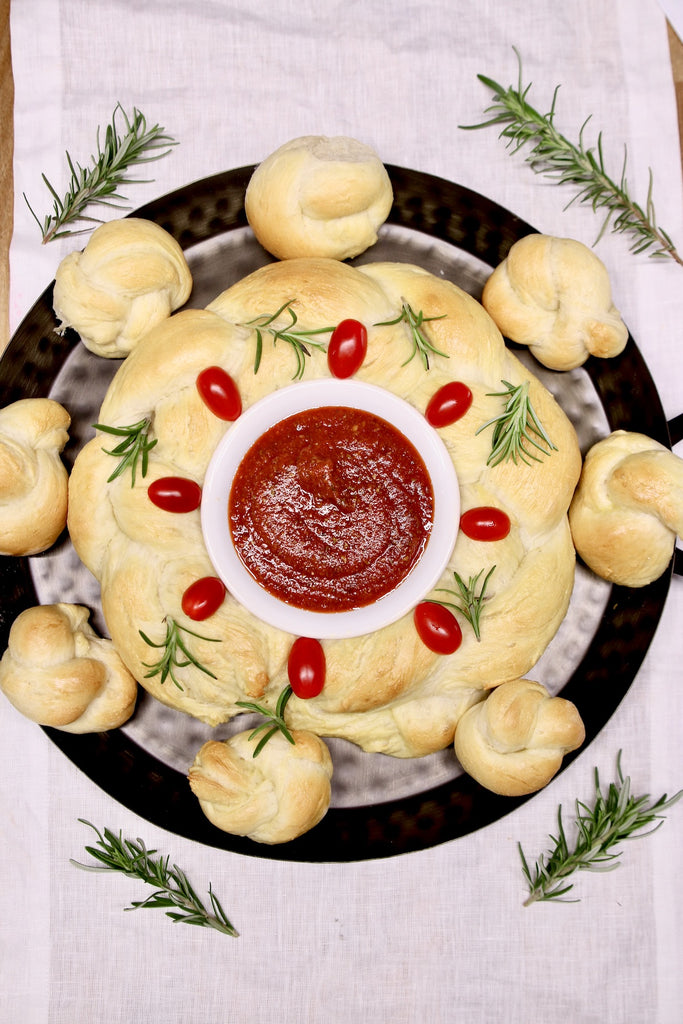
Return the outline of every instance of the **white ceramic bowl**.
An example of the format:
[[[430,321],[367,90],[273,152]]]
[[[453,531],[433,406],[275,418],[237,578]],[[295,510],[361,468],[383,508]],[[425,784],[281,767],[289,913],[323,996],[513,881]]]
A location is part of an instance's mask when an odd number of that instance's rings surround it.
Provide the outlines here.
[[[201,508],[202,529],[207,550],[216,572],[233,596],[258,618],[288,633],[320,639],[358,636],[372,632],[395,621],[413,609],[436,585],[450,558],[457,537],[460,509],[458,481],[451,458],[438,434],[417,409],[387,390],[364,382],[331,378],[297,383],[275,391],[248,408],[229,428],[214,452],[205,476]],[[389,422],[409,440],[421,455],[431,480],[434,496],[434,519],[429,539],[419,560],[398,586],[370,605],[342,612],[319,612],[300,609],[279,599],[264,589],[246,569],[233,545],[228,522],[228,500],[234,476],[246,452],[273,425],[290,416],[308,409],[327,406],[342,406],[365,410]]]

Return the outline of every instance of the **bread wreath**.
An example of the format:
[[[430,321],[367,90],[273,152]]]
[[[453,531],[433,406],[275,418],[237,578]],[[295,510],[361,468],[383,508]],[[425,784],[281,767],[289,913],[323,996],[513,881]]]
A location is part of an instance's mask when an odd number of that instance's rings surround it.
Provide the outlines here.
[[[183,615],[181,596],[194,580],[214,573],[203,543],[199,509],[179,515],[160,510],[148,498],[148,485],[162,476],[184,476],[201,485],[213,451],[229,424],[215,416],[199,395],[195,381],[205,367],[220,366],[235,380],[245,409],[273,390],[290,384],[296,368],[290,345],[265,339],[259,371],[254,372],[255,330],[248,322],[291,304],[302,330],[314,330],[354,317],[368,328],[368,351],[356,378],[385,387],[424,412],[431,396],[449,380],[462,380],[473,392],[472,406],[464,417],[439,431],[453,459],[461,488],[461,509],[492,505],[504,510],[512,521],[509,536],[496,542],[475,541],[460,533],[449,565],[438,586],[452,588],[454,570],[464,579],[493,566],[479,640],[466,628],[460,649],[448,656],[432,653],[417,636],[411,615],[368,636],[324,642],[327,666],[325,689],[316,699],[290,699],[286,714],[291,727],[348,739],[365,749],[403,757],[421,756],[449,745],[462,713],[501,683],[522,677],[536,663],[565,616],[573,587],[575,556],[566,513],[581,470],[581,457],[573,427],[552,396],[505,346],[500,332],[478,302],[455,285],[411,264],[377,263],[354,268],[334,260],[300,258],[263,267],[223,292],[207,309],[180,311],[150,331],[118,370],[102,405],[98,422],[119,427],[149,418],[152,447],[146,477],[123,474],[112,480],[111,439],[99,433],[78,454],[70,479],[68,528],[78,555],[101,583],[103,613],[115,647],[135,678],[157,699],[214,726],[241,712],[236,702],[255,699],[272,708],[287,681],[286,664],[293,637],[262,622],[228,595],[215,613],[199,625]],[[501,410],[501,380],[516,385],[528,380],[532,405],[557,450],[537,461],[486,465],[491,448],[491,430],[477,431]],[[149,673],[159,654],[145,639],[162,644],[169,620],[194,633],[186,637],[199,664],[177,668],[174,680]],[[405,302],[431,319],[424,326],[433,347],[428,370],[413,349],[406,323],[393,323]],[[330,376],[325,351],[313,348],[305,360],[305,380]]]

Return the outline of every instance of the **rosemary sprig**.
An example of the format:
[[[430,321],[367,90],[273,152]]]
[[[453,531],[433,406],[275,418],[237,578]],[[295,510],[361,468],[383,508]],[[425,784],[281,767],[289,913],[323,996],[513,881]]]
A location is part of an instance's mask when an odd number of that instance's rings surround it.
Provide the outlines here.
[[[208,669],[191,653],[183,639],[180,633],[186,633],[199,639],[211,642],[221,642],[216,638],[204,637],[180,625],[169,616],[166,620],[166,635],[163,641],[157,643],[151,640],[141,629],[138,633],[146,643],[153,648],[164,649],[164,653],[158,662],[152,664],[142,662],[150,671],[145,674],[145,678],[151,678],[159,674],[162,685],[169,676],[178,689],[183,690],[175,675],[175,669],[186,667],[191,664],[212,678],[217,677]],[[184,660],[180,658],[178,652],[184,655]]]
[[[256,345],[254,367],[254,375],[258,372],[261,362],[263,346],[263,333],[266,332],[272,336],[274,346],[280,339],[286,342],[292,347],[296,360],[296,369],[292,379],[302,379],[305,369],[305,357],[312,355],[308,346],[324,350],[325,346],[322,342],[311,339],[317,335],[333,332],[334,327],[326,327],[308,330],[294,329],[298,321],[298,317],[292,307],[294,300],[290,299],[272,314],[262,314],[240,326],[253,328],[256,334]],[[284,326],[280,327],[274,326],[276,320],[286,312],[290,316],[290,322]]]
[[[400,313],[395,319],[379,322],[374,326],[392,326],[399,323],[404,322],[408,325],[412,344],[412,351],[410,355],[401,365],[405,367],[418,353],[422,361],[425,369],[429,370],[429,354],[431,353],[448,358],[447,354],[437,349],[431,342],[422,329],[423,324],[434,320],[443,319],[447,314],[426,317],[422,311],[415,312],[407,301],[403,299]]]
[[[609,229],[614,233],[633,236],[630,251],[668,258],[683,266],[683,261],[668,233],[657,224],[653,196],[653,175],[650,169],[647,198],[644,208],[631,198],[627,179],[627,153],[625,148],[621,172],[618,181],[610,175],[605,166],[601,132],[595,146],[586,146],[584,136],[590,116],[583,122],[576,143],[572,143],[556,129],[554,122],[559,85],[555,88],[549,113],[542,114],[530,104],[527,98],[532,83],[523,86],[521,57],[515,48],[519,66],[518,87],[506,89],[493,79],[479,74],[478,79],[494,92],[493,102],[484,112],[493,116],[480,124],[459,126],[467,130],[501,125],[499,137],[507,140],[507,148],[515,153],[527,144],[532,147],[524,158],[534,172],[551,178],[559,184],[574,186],[575,194],[566,207],[577,201],[591,206],[594,212],[603,211],[605,216],[596,241]]]
[[[496,567],[494,564],[485,576],[478,594],[476,589],[484,569],[474,576],[470,576],[467,584],[455,570],[453,574],[457,588],[457,592],[446,588],[438,588],[438,592],[449,593],[457,600],[453,601],[438,600],[434,602],[453,608],[461,613],[470,624],[478,641],[480,641],[480,618],[488,584]]]
[[[506,399],[503,411],[483,424],[475,433],[479,434],[493,424],[492,448],[487,461],[487,465],[494,466],[503,461],[512,460],[516,465],[518,458],[529,466],[532,460],[541,461],[525,444],[526,441],[544,455],[549,455],[552,451],[557,449],[548,436],[532,406],[529,396],[529,381],[516,386],[503,380],[504,392],[488,393],[488,397],[500,397]]]
[[[86,850],[99,864],[87,864],[71,859],[71,863],[82,869],[96,872],[117,871],[156,887],[155,891],[144,901],[132,901],[130,906],[123,908],[127,911],[143,908],[164,908],[166,915],[176,923],[184,923],[211,928],[236,938],[239,934],[229,920],[210,884],[208,890],[212,913],[208,910],[191,885],[185,873],[176,865],[169,866],[169,856],[155,857],[156,849],[148,850],[142,839],[132,840],[122,838],[121,832],[117,835],[105,827],[103,833],[85,819],[77,820],[93,829],[98,837],[97,846],[85,846]]]
[[[266,732],[255,747],[252,757],[256,758],[265,745],[274,734],[280,731],[291,744],[295,745],[295,741],[290,732],[284,719],[284,709],[293,692],[291,686],[287,685],[283,689],[278,698],[274,712],[256,702],[241,701],[235,702],[237,706],[254,713],[260,714],[265,717],[265,721],[259,724],[249,735],[250,740],[255,737],[261,732]]]
[[[148,453],[157,443],[156,439],[150,441],[148,438],[151,422],[148,417],[134,424],[121,427],[113,427],[105,424],[95,423],[94,428],[109,434],[124,438],[116,447],[110,450],[102,448],[105,453],[120,459],[119,464],[106,482],[111,482],[123,473],[127,468],[131,468],[131,488],[135,485],[137,465],[140,460],[141,476],[145,478],[148,466]]]
[[[574,847],[570,847],[562,820],[562,807],[558,807],[558,835],[549,837],[553,844],[552,850],[540,856],[532,869],[528,863],[521,846],[518,845],[523,873],[528,885],[529,893],[524,906],[540,901],[576,902],[578,900],[563,898],[574,886],[565,880],[577,870],[608,871],[618,867],[621,851],[614,849],[619,842],[649,835],[663,825],[662,812],[668,809],[683,796],[683,789],[669,799],[664,795],[651,804],[649,794],[638,797],[631,796],[631,781],[621,773],[621,750],[617,757],[617,769],[618,781],[610,783],[606,795],[601,792],[598,770],[595,768],[595,801],[592,807],[580,801],[576,801],[576,825],[578,832]]]
[[[66,193],[62,199],[44,174],[43,179],[53,198],[53,212],[40,221],[24,194],[25,200],[41,231],[43,244],[53,239],[86,232],[93,228],[84,228],[79,231],[61,230],[67,225],[77,221],[99,223],[100,219],[85,214],[87,206],[97,205],[121,208],[127,201],[117,190],[124,180],[136,185],[150,179],[129,179],[128,169],[134,165],[162,159],[176,143],[158,124],[148,128],[144,115],[136,107],[129,118],[120,103],[116,104],[110,124],[106,127],[103,144],[100,144],[100,128],[97,129],[96,154],[91,157],[91,166],[87,168],[74,161],[67,150],[65,154],[71,176]],[[123,119],[126,129],[120,133],[117,122],[119,112]]]

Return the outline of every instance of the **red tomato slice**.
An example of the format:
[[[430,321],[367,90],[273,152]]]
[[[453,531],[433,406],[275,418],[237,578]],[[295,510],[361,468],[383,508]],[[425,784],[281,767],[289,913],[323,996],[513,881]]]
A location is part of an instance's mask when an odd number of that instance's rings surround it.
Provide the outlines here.
[[[287,664],[289,682],[293,692],[298,697],[304,699],[315,697],[322,691],[325,680],[326,664],[324,650],[318,640],[305,637],[299,637],[294,642],[290,651]]]
[[[439,388],[430,399],[425,412],[425,417],[431,425],[437,428],[452,424],[462,417],[469,409],[473,400],[472,392],[467,385],[459,381],[451,381]]]
[[[338,378],[347,378],[355,374],[362,364],[367,352],[367,329],[362,323],[354,319],[345,319],[338,324],[331,336],[327,349],[328,367],[333,375]]]
[[[217,418],[226,421],[234,421],[239,417],[242,411],[241,397],[233,379],[224,369],[218,366],[210,366],[200,372],[196,380],[197,389],[201,397],[207,406]]]
[[[470,509],[463,513],[460,520],[460,527],[464,534],[473,540],[492,541],[501,540],[508,536],[511,526],[509,517],[503,510],[495,507],[482,506]]]
[[[209,576],[195,580],[184,592],[181,603],[184,614],[196,621],[201,621],[211,616],[220,606],[225,598],[226,588],[222,581],[218,577]]]
[[[148,495],[153,504],[165,511],[177,513],[185,513],[195,510],[201,503],[202,492],[200,487],[196,482],[184,477],[164,477],[152,482],[148,488]]]
[[[424,601],[417,605],[414,611],[414,623],[419,637],[428,648],[436,653],[445,655],[453,653],[459,648],[462,640],[462,632],[458,621],[449,609],[433,601]]]

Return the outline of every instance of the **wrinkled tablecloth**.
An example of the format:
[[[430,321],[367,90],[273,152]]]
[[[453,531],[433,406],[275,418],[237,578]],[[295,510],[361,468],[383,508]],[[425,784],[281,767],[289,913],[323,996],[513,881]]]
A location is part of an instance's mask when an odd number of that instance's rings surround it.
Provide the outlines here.
[[[618,750],[635,790],[657,797],[683,787],[683,580],[674,578],[660,626],[632,687],[598,737],[543,791],[514,812],[475,833],[408,856],[341,864],[290,863],[229,853],[201,845],[147,823],[103,792],[3,698],[0,702],[0,868],[5,887],[0,916],[0,1019],[6,1022],[203,1024],[467,1022],[657,1024],[680,1022],[683,991],[681,978],[683,803],[674,807],[657,835],[626,845],[617,871],[577,876],[574,903],[525,906],[517,842],[533,858],[547,848],[560,803],[570,818],[575,798],[592,799],[594,766],[606,782],[613,778]],[[594,143],[601,130],[605,160],[618,176],[626,147],[629,189],[644,204],[651,170],[658,221],[683,245],[680,155],[664,13],[654,0],[512,0],[502,3],[270,0],[199,0],[186,4],[154,0],[15,0],[11,9],[11,45],[15,84],[15,225],[11,253],[10,326],[14,329],[53,277],[60,258],[83,242],[72,237],[43,246],[22,194],[42,213],[51,206],[41,173],[60,189],[66,181],[65,150],[85,163],[93,151],[95,127],[108,121],[117,102],[164,126],[180,143],[167,158],[144,169],[150,181],[123,189],[133,206],[221,170],[258,162],[291,137],[307,134],[350,135],[371,144],[386,162],[450,179],[489,197],[545,232],[595,243],[601,219],[586,206],[566,204],[574,193],[533,174],[520,154],[507,153],[494,128],[465,133],[459,126],[480,121],[491,96],[477,74],[516,86],[519,51],[531,102],[546,110],[558,83],[556,126],[574,139],[586,118],[585,140]],[[652,372],[668,418],[683,411],[682,268],[629,253],[629,239],[607,233],[594,248],[609,268],[615,299]],[[122,908],[148,894],[143,885],[117,874],[84,874],[70,863],[92,839],[79,817],[144,840],[182,867],[203,896],[210,881],[241,936],[235,939],[169,922],[160,910],[125,913]]]

